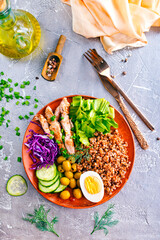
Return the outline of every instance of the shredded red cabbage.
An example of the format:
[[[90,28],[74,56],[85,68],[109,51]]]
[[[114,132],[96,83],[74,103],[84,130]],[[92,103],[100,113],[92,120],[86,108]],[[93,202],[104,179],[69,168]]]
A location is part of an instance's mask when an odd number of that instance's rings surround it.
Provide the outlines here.
[[[54,161],[55,161],[59,154],[59,149],[58,145],[54,140],[49,138],[45,133],[45,135],[39,134],[30,129],[30,130],[28,131],[33,133],[29,135],[26,137],[30,137],[25,144],[29,149],[28,151],[31,151],[30,156],[33,162],[33,164],[31,168],[32,169],[34,170],[38,168],[44,167],[49,164],[49,165],[53,165]]]

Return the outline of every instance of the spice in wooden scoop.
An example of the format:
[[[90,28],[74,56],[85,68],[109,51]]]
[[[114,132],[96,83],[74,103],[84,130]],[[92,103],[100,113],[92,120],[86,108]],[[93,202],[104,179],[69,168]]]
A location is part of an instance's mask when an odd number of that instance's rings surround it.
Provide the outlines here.
[[[59,58],[57,56],[54,56],[50,57],[50,58],[48,62],[46,73],[47,76],[50,77],[51,77],[52,73],[57,69],[59,62]]]

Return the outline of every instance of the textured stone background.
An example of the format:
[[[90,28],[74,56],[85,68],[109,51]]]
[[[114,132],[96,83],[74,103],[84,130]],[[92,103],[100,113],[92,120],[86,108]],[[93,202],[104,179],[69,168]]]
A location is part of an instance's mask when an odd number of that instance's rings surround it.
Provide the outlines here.
[[[46,208],[51,208],[50,216],[55,215],[59,217],[59,224],[55,225],[55,228],[60,235],[60,240],[88,240],[92,239],[99,240],[105,239],[112,240],[160,240],[160,176],[159,172],[160,152],[160,142],[155,139],[160,136],[160,70],[159,66],[160,58],[160,34],[159,29],[153,29],[147,34],[148,44],[146,47],[131,50],[127,49],[119,51],[110,56],[104,51],[100,43],[99,39],[86,39],[76,34],[72,30],[71,15],[71,9],[57,0],[26,0],[22,1],[18,0],[12,0],[12,6],[16,8],[22,8],[32,13],[39,20],[42,30],[42,36],[41,43],[35,53],[22,60],[12,60],[0,55],[0,71],[5,71],[5,77],[11,78],[16,82],[20,83],[25,80],[31,81],[31,85],[22,91],[23,96],[27,95],[33,95],[30,106],[15,106],[15,100],[8,104],[0,102],[4,106],[11,111],[9,117],[11,120],[10,127],[6,129],[4,124],[0,129],[0,133],[3,137],[0,143],[4,145],[4,149],[0,153],[0,240],[26,240],[30,239],[35,240],[39,238],[45,240],[56,239],[58,238],[50,233],[41,232],[29,223],[21,220],[25,213],[30,212],[39,204],[44,204]],[[116,75],[116,80],[139,108],[148,118],[155,127],[156,131],[152,132],[148,129],[129,107],[128,107],[135,121],[147,140],[150,146],[149,150],[143,152],[135,139],[136,153],[135,164],[129,180],[120,193],[108,203],[115,203],[115,218],[119,220],[119,224],[113,228],[111,228],[107,237],[100,231],[90,236],[93,226],[93,214],[95,210],[101,214],[107,209],[108,202],[100,206],[91,209],[79,210],[68,209],[57,206],[51,203],[41,196],[33,187],[30,183],[25,173],[22,163],[18,163],[16,159],[21,155],[21,151],[23,136],[27,127],[29,120],[20,121],[16,115],[24,115],[33,110],[35,112],[33,101],[35,96],[40,100],[37,111],[47,103],[59,97],[72,94],[82,94],[91,95],[97,97],[105,97],[116,108],[121,111],[117,103],[104,88],[99,80],[95,71],[85,59],[82,54],[90,48],[96,48],[99,53],[107,60],[111,67],[112,74]],[[55,49],[60,34],[66,35],[67,39],[63,52],[64,59],[59,73],[55,82],[47,82],[40,76],[42,68],[48,53]],[[28,192],[22,197],[12,197],[6,193],[5,187],[7,179],[14,174],[21,174],[27,179],[28,185]],[[21,137],[15,136],[14,127],[20,126]],[[126,63],[120,61],[126,58],[130,53],[131,55]],[[3,160],[5,155],[9,156],[8,162]],[[123,71],[127,72],[127,76],[122,76]],[[37,91],[32,91],[35,85],[37,86]],[[40,80],[34,80],[37,75]]]

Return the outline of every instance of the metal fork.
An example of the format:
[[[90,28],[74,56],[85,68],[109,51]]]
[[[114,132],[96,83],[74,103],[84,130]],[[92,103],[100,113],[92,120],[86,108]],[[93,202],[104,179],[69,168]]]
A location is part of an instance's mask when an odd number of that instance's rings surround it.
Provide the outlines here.
[[[148,147],[147,141],[144,138],[142,134],[135,123],[125,105],[122,99],[119,94],[120,93],[126,100],[135,111],[141,118],[148,127],[152,130],[154,130],[153,126],[149,123],[149,122],[142,114],[132,102],[120,88],[114,81],[111,77],[110,74],[110,70],[109,66],[101,56],[99,56],[95,49],[91,49],[84,54],[84,55],[87,59],[94,67],[98,73],[100,77],[102,82],[105,87],[115,98],[119,104],[131,127],[140,145],[143,149],[147,149]]]

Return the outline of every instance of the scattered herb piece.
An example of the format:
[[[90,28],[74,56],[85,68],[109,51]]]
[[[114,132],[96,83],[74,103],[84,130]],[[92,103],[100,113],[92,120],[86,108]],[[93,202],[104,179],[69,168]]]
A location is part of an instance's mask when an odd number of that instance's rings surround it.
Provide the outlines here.
[[[10,123],[10,120],[8,120],[6,121]]]
[[[53,136],[54,135],[54,131],[51,130],[50,132]]]
[[[25,86],[26,85],[22,84],[21,83],[20,88],[25,88]]]
[[[15,83],[14,86],[17,87],[18,85],[18,83]]]
[[[21,162],[22,158],[21,157],[17,157],[17,162]]]
[[[4,75],[4,72],[0,72],[1,75]]]
[[[2,137],[3,136],[0,136],[0,140]]]
[[[17,134],[15,135],[20,136],[20,133],[18,132],[15,133]]]
[[[0,150],[4,149],[3,148],[2,144],[1,146],[0,144]]]
[[[20,102],[18,101],[17,100],[16,105],[19,105]]]
[[[24,97],[27,99],[28,99],[32,98],[29,96]]]
[[[51,117],[50,120],[53,121],[55,120],[56,116],[55,115]]]
[[[32,214],[27,214],[27,218],[23,218],[23,220],[28,221],[32,224],[36,224],[34,225],[41,231],[46,231],[51,232],[58,236],[59,238],[59,236],[54,229],[54,224],[58,222],[58,218],[56,217],[53,218],[51,222],[48,221],[47,216],[50,210],[50,209],[46,211],[45,210],[43,206],[44,205],[40,205],[39,209],[34,209],[34,213]]]
[[[63,118],[65,117],[61,117],[61,120],[65,119]]]
[[[35,98],[34,100],[35,102],[39,102],[39,100]]]
[[[35,103],[34,108],[37,108],[39,106],[36,104]]]
[[[118,222],[118,220],[116,220],[112,221],[112,217],[114,213],[111,209],[115,207],[114,206],[113,204],[110,204],[108,207],[106,212],[102,215],[101,219],[100,220],[98,212],[96,212],[94,213],[94,217],[95,223],[93,231],[91,233],[92,235],[95,231],[100,230],[104,230],[105,237],[108,233],[108,229],[105,227],[110,227],[115,226]]]
[[[15,130],[16,132],[20,130],[19,127],[16,127]]]
[[[23,117],[28,120],[30,118],[28,117],[30,116],[26,115]]]
[[[33,90],[36,90],[36,86],[34,86]]]
[[[23,116],[21,115],[18,117],[21,121],[23,118]]]
[[[23,84],[26,85],[30,85],[30,81],[23,81]]]
[[[6,121],[6,126],[8,129],[8,125],[9,126],[7,122]]]
[[[34,115],[34,112],[29,112],[29,115]]]
[[[13,88],[9,88],[9,92],[12,92],[13,90]]]
[[[58,140],[56,140],[56,143],[58,144],[62,143]]]
[[[4,160],[8,160],[8,159],[7,155],[4,159]]]
[[[12,80],[9,78],[8,77],[8,82],[12,83]]]

